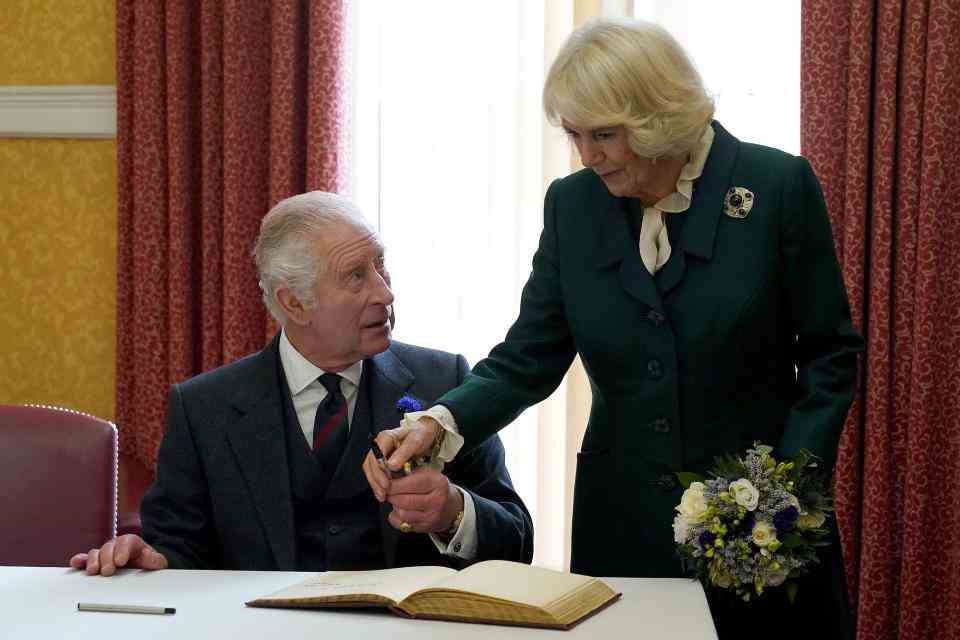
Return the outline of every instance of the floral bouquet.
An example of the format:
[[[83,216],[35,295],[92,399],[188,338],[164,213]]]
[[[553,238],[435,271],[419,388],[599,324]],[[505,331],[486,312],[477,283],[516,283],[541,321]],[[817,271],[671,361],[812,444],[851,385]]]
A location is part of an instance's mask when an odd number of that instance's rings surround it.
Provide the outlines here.
[[[678,474],[681,483],[686,489],[676,510],[678,514],[673,524],[675,540],[685,567],[693,572],[706,584],[730,590],[745,601],[762,596],[766,588],[783,586],[792,603],[797,593],[796,578],[818,563],[817,548],[830,544],[825,523],[826,515],[832,508],[823,475],[819,472],[816,456],[804,449],[792,460],[778,461],[771,456],[772,448],[758,443],[741,458],[730,456],[718,458],[708,480],[689,473]]]

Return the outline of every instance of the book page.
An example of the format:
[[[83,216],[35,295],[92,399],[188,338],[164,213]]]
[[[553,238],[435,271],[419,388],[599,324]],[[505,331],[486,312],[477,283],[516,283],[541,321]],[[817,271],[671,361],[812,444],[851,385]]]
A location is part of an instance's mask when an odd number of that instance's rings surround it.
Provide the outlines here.
[[[516,602],[542,608],[585,586],[595,578],[545,569],[515,562],[495,560],[482,562],[471,566],[448,578],[431,584],[427,589],[440,588],[467,592],[489,597]]]
[[[349,602],[349,596],[364,595],[373,595],[385,598],[394,603],[398,603],[410,594],[438,582],[456,572],[451,568],[435,566],[423,566],[367,571],[330,571],[318,574],[290,587],[253,601],[258,604],[268,604],[275,601],[292,601],[302,600],[318,602],[331,601]]]

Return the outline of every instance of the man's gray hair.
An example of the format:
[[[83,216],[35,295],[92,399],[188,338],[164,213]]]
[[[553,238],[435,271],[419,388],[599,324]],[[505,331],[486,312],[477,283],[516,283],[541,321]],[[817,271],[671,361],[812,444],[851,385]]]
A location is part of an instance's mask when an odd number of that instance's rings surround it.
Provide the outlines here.
[[[278,288],[287,287],[308,309],[316,304],[314,292],[318,276],[322,273],[325,257],[317,254],[316,241],[332,228],[346,224],[365,230],[373,231],[357,206],[344,197],[329,192],[314,191],[286,198],[275,205],[262,220],[259,235],[252,252],[257,266],[264,304],[276,320],[283,326],[288,318],[276,299]]]

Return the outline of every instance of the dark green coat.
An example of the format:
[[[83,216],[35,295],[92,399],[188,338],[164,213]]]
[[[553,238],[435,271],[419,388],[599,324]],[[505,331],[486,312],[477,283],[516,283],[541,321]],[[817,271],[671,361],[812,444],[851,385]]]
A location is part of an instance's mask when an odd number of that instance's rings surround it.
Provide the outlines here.
[[[715,139],[688,212],[666,215],[674,252],[655,278],[645,269],[631,231],[629,199],[613,197],[592,170],[583,170],[551,184],[545,199],[544,227],[516,322],[488,358],[478,363],[463,384],[438,400],[451,410],[469,446],[475,445],[556,389],[576,353],[580,354],[592,386],[592,410],[578,459],[573,520],[572,571],[603,576],[681,576],[671,526],[681,491],[670,475],[677,470],[705,471],[719,454],[742,451],[757,439],[787,455],[807,447],[833,466],[842,425],[853,396],[857,355],[863,342],[853,327],[821,190],[807,160],[769,148],[740,142],[714,122]],[[736,185],[754,193],[753,209],[742,220],[724,214],[725,193]]]

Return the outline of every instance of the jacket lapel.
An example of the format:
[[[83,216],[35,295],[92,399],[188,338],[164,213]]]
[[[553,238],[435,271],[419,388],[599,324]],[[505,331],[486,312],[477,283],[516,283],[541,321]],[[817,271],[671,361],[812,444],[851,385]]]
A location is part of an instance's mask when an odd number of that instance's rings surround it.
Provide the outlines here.
[[[666,262],[656,275],[656,283],[661,294],[664,298],[682,279],[685,274],[686,266],[685,252],[681,247],[677,250],[672,252],[670,259]]]
[[[626,199],[613,197],[608,195],[608,210],[600,227],[597,267],[602,269],[619,267],[619,278],[622,287],[629,295],[652,308],[662,310],[662,302],[654,280],[644,265],[630,230],[629,211]]]
[[[374,435],[382,430],[398,426],[400,418],[396,404],[399,399],[411,388],[415,381],[414,375],[397,357],[391,349],[374,356],[370,359],[370,384],[372,417],[371,430]]]
[[[227,437],[245,480],[276,561],[279,570],[295,569],[293,518],[289,481],[289,469],[286,453],[281,388],[282,380],[278,349],[279,333],[269,346],[256,355],[255,368],[249,384],[236,387],[232,402],[239,415],[236,421],[227,427]]]
[[[712,259],[717,231],[724,204],[724,197],[729,187],[739,145],[738,141],[715,120],[712,124],[715,136],[700,178],[695,182],[692,201],[688,211],[682,215],[687,216],[682,229],[676,260],[670,259],[657,276],[660,292],[665,296],[680,283],[684,275],[686,264],[685,254],[691,254],[702,260],[708,261]]]

